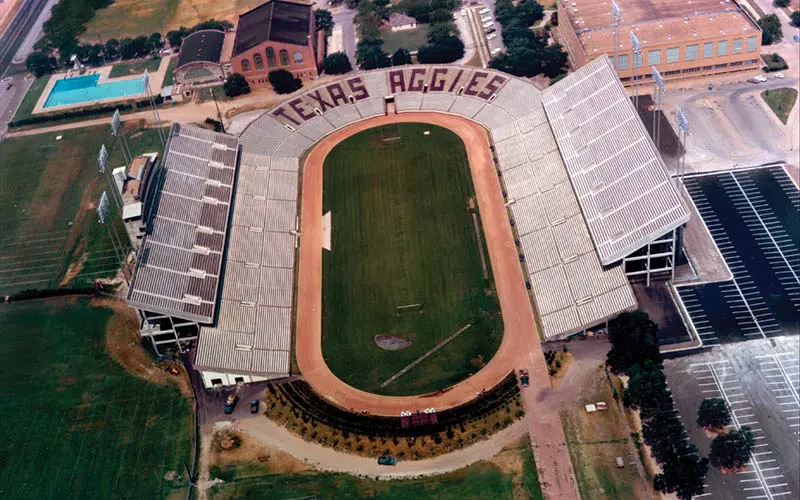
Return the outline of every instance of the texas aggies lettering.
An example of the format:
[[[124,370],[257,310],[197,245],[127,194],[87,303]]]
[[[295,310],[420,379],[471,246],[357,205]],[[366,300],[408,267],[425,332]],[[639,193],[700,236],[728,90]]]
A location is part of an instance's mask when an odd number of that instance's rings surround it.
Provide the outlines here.
[[[385,70],[388,95],[406,92],[445,92],[473,97],[487,101],[507,83],[509,77],[492,71],[476,70],[451,66],[439,67],[427,66]],[[372,97],[387,97],[370,94],[363,76],[357,76],[319,87],[284,103],[271,112],[272,116],[285,125],[296,127],[316,117],[318,112],[323,114],[330,110],[342,105],[360,101]]]

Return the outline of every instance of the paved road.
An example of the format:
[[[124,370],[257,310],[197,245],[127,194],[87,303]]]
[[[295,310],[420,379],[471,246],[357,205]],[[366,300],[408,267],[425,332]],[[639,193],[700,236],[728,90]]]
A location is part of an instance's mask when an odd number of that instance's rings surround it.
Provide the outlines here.
[[[4,137],[8,128],[8,123],[13,117],[33,81],[31,77],[26,78],[24,74],[17,74],[3,80],[0,84],[0,140]],[[7,89],[9,80],[12,86]]]
[[[17,14],[11,22],[0,40],[0,76],[4,76],[16,55],[19,48],[27,34],[39,23],[40,14],[48,2],[54,4],[55,0],[24,0],[24,3]]]

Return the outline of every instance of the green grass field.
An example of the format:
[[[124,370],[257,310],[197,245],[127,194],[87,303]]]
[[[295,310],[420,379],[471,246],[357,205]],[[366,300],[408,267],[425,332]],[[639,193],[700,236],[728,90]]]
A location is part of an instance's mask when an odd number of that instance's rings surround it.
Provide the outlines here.
[[[761,93],[763,99],[779,119],[786,125],[788,117],[794,107],[798,94],[798,90],[791,88],[781,88],[773,90],[766,90]]]
[[[158,70],[161,60],[159,57],[154,59],[148,59],[118,63],[113,66],[109,74],[109,78],[115,78],[141,74],[146,70],[152,73]]]
[[[51,75],[45,75],[36,79],[24,97],[23,100],[13,118],[14,121],[30,118],[35,107]]]
[[[428,26],[423,24],[414,29],[395,32],[393,32],[388,29],[382,30],[380,38],[384,41],[383,50],[390,55],[394,53],[398,48],[404,48],[410,52],[414,52],[427,43],[427,38],[429,30]]]
[[[486,292],[491,282],[483,277],[476,235],[467,204],[474,191],[463,144],[453,132],[428,124],[402,124],[385,127],[385,136],[401,135],[400,141],[383,143],[380,128],[370,129],[341,142],[324,161],[324,212],[332,211],[332,252],[323,251],[323,354],[332,371],[345,382],[361,389],[388,394],[415,394],[438,390],[466,378],[492,357],[502,339],[502,323],[495,295]],[[472,327],[387,387],[380,389],[380,384],[470,322]],[[380,334],[398,336],[412,343],[409,347],[394,352],[377,347],[373,336]],[[422,311],[398,313],[397,306],[422,303]]]
[[[0,400],[0,494],[4,498],[54,499],[59,498],[103,498],[158,499],[186,486],[183,463],[189,460],[191,424],[190,404],[177,389],[155,385],[129,374],[104,352],[104,332],[111,313],[108,309],[92,307],[86,299],[30,300],[0,307],[0,350],[7,354],[0,375],[3,396]]]
[[[0,142],[0,207],[5,215],[0,220],[0,294],[17,292],[26,289],[48,289],[63,286],[88,286],[96,279],[113,276],[119,266],[107,228],[98,223],[95,205],[103,190],[109,190],[108,181],[98,173],[96,159],[101,145],[106,144],[110,154],[109,164],[112,168],[125,164],[122,155],[106,125],[7,139]],[[160,150],[157,132],[152,129],[131,135],[129,141],[133,154]],[[117,217],[117,234],[126,237],[121,222]],[[69,283],[62,283],[69,269]]]

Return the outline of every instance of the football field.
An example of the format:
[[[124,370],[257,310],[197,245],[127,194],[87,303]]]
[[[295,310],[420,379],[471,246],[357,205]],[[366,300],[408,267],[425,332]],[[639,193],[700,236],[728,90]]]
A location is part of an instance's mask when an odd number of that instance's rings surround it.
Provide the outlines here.
[[[488,255],[484,256],[488,278],[484,278],[479,235],[470,207],[474,192],[464,145],[455,134],[443,128],[419,123],[404,123],[366,130],[343,141],[327,157],[324,164],[323,213],[331,212],[331,251],[323,250],[323,355],[332,372],[348,384],[367,391],[396,395],[425,393],[445,388],[478,371],[496,352],[502,337],[502,321],[492,283]],[[380,385],[461,329],[458,335],[385,387]],[[383,348],[375,341],[378,335],[383,336]]]

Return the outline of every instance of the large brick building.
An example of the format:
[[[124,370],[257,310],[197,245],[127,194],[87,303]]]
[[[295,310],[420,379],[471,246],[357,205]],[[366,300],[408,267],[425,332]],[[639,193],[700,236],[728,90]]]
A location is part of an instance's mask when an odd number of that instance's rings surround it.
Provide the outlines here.
[[[761,32],[755,20],[733,0],[652,0],[616,0],[622,11],[622,18],[618,30],[618,51],[614,62],[614,21],[609,0],[558,0],[558,13],[559,25],[556,31],[557,40],[565,47],[574,66],[578,68],[604,53],[612,58],[621,80],[627,86],[631,86],[635,71],[637,81],[647,84],[652,82],[652,66],[656,66],[668,83],[691,78],[707,78],[734,73],[754,73],[759,71],[760,65]],[[631,38],[631,32],[635,33],[641,45],[641,55],[634,60]]]
[[[269,72],[278,69],[285,69],[302,79],[316,78],[324,53],[324,33],[316,31],[312,4],[281,0],[271,0],[239,16],[231,58],[232,72],[241,73],[248,81],[251,86],[269,85],[268,78]]]

